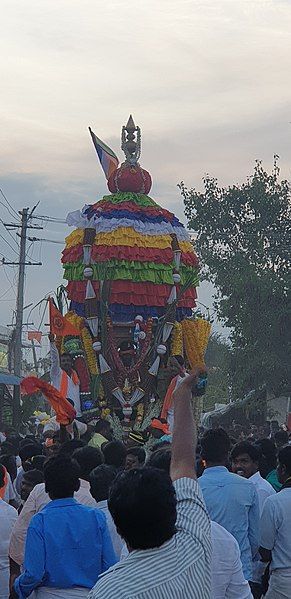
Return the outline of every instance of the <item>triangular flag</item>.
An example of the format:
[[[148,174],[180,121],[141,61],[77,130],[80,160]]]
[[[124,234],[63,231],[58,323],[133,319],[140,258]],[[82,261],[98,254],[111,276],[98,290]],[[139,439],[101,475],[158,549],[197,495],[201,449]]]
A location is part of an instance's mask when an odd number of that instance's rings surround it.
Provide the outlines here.
[[[112,173],[117,169],[119,162],[118,158],[112,150],[94,134],[94,133],[89,126],[89,131],[95,148],[107,180],[109,179]]]
[[[80,331],[76,328],[70,323],[68,321],[60,312],[55,306],[52,298],[49,298],[49,312],[50,328],[50,332],[58,336],[62,336],[62,337],[67,335],[78,336],[80,335]]]

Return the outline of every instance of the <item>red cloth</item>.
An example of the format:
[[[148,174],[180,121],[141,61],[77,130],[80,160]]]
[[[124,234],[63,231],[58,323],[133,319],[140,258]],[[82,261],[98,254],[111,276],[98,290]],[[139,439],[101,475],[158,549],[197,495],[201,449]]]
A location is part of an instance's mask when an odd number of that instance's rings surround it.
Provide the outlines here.
[[[137,283],[127,280],[119,280],[111,282],[110,291],[109,303],[114,303],[128,305],[132,304],[136,305],[161,306],[166,306],[172,287],[171,285],[163,284],[160,285],[149,282]],[[67,286],[67,290],[69,299],[79,303],[84,303],[86,290],[86,281],[70,281]],[[178,307],[189,307],[191,308],[195,306],[195,300],[197,296],[196,289],[193,286],[184,293],[183,298],[178,302]],[[98,301],[99,298],[99,281],[92,282],[96,295]],[[179,285],[176,290],[179,291]]]
[[[95,204],[91,207],[99,212],[101,207],[103,212],[110,212],[120,210],[124,210],[135,213],[140,212],[145,214],[149,216],[162,216],[167,221],[172,221],[174,217],[174,214],[165,209],[160,207],[148,206],[144,207],[136,204],[130,201],[126,202],[114,203],[103,200]]]
[[[56,419],[59,424],[68,425],[76,418],[76,412],[74,408],[67,399],[63,397],[59,391],[53,386],[45,381],[32,376],[22,379],[21,386],[21,391],[23,395],[30,395],[36,392],[41,391],[50,403],[56,414]]]
[[[92,257],[95,262],[104,262],[113,259],[134,261],[143,262],[153,262],[159,264],[171,264],[173,261],[173,252],[171,248],[164,248],[166,249],[123,246],[92,245]],[[79,262],[83,256],[83,247],[81,244],[64,250],[62,256],[62,263],[70,263]],[[182,252],[181,257],[181,263],[188,266],[199,267],[199,262],[195,252]]]

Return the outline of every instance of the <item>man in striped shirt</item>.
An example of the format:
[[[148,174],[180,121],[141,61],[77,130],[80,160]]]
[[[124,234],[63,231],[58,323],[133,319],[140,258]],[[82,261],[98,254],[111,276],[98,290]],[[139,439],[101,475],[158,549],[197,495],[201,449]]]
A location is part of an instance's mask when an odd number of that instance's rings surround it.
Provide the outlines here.
[[[211,555],[210,522],[200,490],[196,480],[195,464],[196,446],[196,432],[191,405],[191,397],[197,381],[198,370],[183,380],[175,392],[174,405],[175,412],[170,477],[165,472],[152,468],[134,469],[120,474],[112,485],[108,504],[118,532],[126,542],[129,552],[128,557],[108,570],[99,580],[89,595],[90,599],[165,599],[209,599],[211,584]]]

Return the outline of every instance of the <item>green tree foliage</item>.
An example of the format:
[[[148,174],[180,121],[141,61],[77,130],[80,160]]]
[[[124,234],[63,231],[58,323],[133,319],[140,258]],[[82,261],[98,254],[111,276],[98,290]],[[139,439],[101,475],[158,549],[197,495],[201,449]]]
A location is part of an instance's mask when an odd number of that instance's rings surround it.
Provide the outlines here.
[[[290,193],[289,182],[280,180],[276,155],[273,170],[270,174],[265,171],[260,162],[256,162],[254,173],[243,185],[220,188],[216,179],[209,176],[204,177],[204,191],[188,190],[183,183],[179,184],[184,201],[189,227],[197,232],[197,249],[202,261],[204,277],[213,283],[216,289],[215,307],[222,322],[231,329],[230,339],[232,344],[231,363],[234,393],[238,395],[263,385],[277,394],[291,387],[288,378],[288,361],[290,329],[290,300],[288,296],[290,285]]]
[[[203,397],[203,408],[205,412],[214,409],[215,403],[228,403],[230,400],[231,389],[230,388],[231,380],[229,375],[230,365],[230,358],[231,354],[229,344],[217,334],[215,332],[210,336],[205,358],[208,370],[208,381],[206,393]]]

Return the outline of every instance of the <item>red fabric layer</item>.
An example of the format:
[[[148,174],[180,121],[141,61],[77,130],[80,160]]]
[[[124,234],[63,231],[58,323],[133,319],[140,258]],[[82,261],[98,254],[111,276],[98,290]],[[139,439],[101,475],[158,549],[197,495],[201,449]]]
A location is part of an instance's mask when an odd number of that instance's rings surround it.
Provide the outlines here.
[[[164,249],[123,246],[116,246],[94,245],[92,248],[92,257],[95,262],[104,262],[113,259],[146,262],[152,262],[160,264],[171,264],[173,260],[173,251],[169,248]],[[62,257],[62,263],[72,263],[80,261],[83,256],[83,249],[81,244],[72,248],[64,249]],[[199,267],[198,259],[194,252],[182,252],[181,259],[182,264],[189,266]]]
[[[131,304],[138,305],[161,306],[165,306],[171,291],[172,285],[156,285],[150,282],[144,283],[135,283],[128,281],[117,280],[111,283],[110,292],[109,303],[113,303],[129,305]],[[85,299],[86,281],[70,281],[67,286],[68,298],[79,303],[84,303]],[[191,287],[184,293],[183,297],[179,303],[179,307],[194,307],[197,295],[195,287]],[[93,285],[96,295],[96,299],[99,300],[99,282],[94,281]],[[176,290],[179,291],[179,285]]]
[[[171,222],[175,215],[167,210],[160,207],[156,207],[150,206],[143,207],[138,205],[133,202],[121,202],[118,204],[102,200],[91,207],[99,212],[101,207],[103,212],[110,212],[118,210],[124,210],[136,213],[138,212],[145,213],[149,216],[162,216],[166,220]]]

